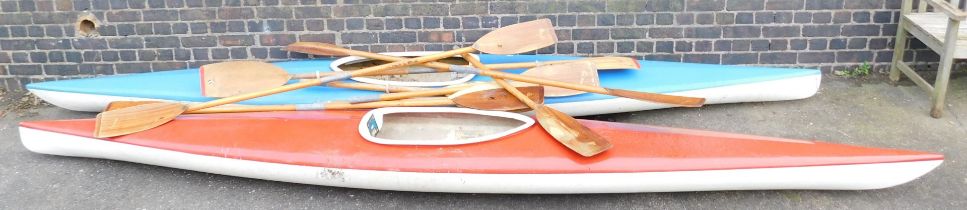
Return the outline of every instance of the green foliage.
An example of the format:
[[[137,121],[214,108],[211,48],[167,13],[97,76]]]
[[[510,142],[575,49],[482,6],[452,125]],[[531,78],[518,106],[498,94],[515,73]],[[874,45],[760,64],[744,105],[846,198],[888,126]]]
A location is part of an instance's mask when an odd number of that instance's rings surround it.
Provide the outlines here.
[[[834,71],[834,75],[841,76],[849,78],[855,77],[859,77],[868,75],[871,73],[872,65],[867,62],[865,62],[861,65],[856,67],[851,70],[840,70]]]

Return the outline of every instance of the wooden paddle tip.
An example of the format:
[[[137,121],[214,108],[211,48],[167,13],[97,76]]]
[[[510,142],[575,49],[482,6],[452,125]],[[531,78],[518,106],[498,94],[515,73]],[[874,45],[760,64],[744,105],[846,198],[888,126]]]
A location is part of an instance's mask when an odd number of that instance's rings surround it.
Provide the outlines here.
[[[203,96],[210,97],[225,97],[268,89],[284,85],[290,78],[288,72],[274,64],[257,61],[230,61],[204,65],[200,69],[201,91]]]
[[[573,118],[564,113],[545,106],[541,106],[535,110],[535,114],[540,125],[551,135],[562,144],[573,151],[585,157],[589,157],[597,155],[604,152],[613,147],[612,143],[603,137],[594,132]]]
[[[473,48],[482,52],[493,54],[514,54],[527,52],[537,50],[555,44],[557,41],[556,33],[550,20],[545,18],[511,25],[499,28],[481,37],[474,43]]]
[[[595,63],[590,61],[571,61],[573,62],[552,63],[539,66],[529,69],[521,73],[521,75],[575,84],[587,86],[600,86],[599,78]],[[583,91],[556,87],[545,87],[545,96],[550,97],[563,97],[577,95],[587,93]],[[514,84],[521,84],[521,82],[511,82]]]
[[[139,105],[110,111],[106,111],[97,115],[93,136],[97,138],[102,138],[118,136],[144,131],[164,124],[170,121],[187,110],[187,106],[176,103],[158,102]]]

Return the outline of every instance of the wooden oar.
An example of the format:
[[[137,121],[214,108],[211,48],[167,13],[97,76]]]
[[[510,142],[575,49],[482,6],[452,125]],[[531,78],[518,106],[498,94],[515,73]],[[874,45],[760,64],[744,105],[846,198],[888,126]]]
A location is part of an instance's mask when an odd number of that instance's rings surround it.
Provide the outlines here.
[[[529,109],[528,105],[523,104],[514,96],[501,87],[491,84],[484,84],[465,88],[447,97],[420,98],[392,101],[383,101],[354,104],[343,102],[334,102],[315,104],[283,105],[266,105],[250,106],[242,105],[214,107],[195,111],[186,112],[186,114],[220,113],[239,112],[284,111],[319,110],[352,109],[366,109],[386,107],[425,106],[457,106],[484,110],[505,111],[518,111]],[[518,87],[529,99],[543,103],[543,87],[531,85]],[[160,101],[116,101],[109,103],[105,111],[108,111],[146,104],[161,103]]]
[[[255,91],[268,89],[281,86],[287,83],[291,78],[285,70],[272,64],[258,61],[232,61],[205,65],[200,68],[201,88],[202,95],[208,97],[226,97]],[[377,85],[373,84],[344,82],[335,81],[325,84],[331,87],[392,92],[403,92],[408,91],[423,90],[423,88]]]
[[[533,62],[513,63],[491,64],[486,64],[487,67],[496,70],[531,68],[543,65],[559,64],[577,61],[584,61],[591,62],[597,70],[620,70],[625,69],[636,70],[640,70],[640,65],[638,61],[634,59],[626,57],[620,57],[607,56],[603,57],[595,57],[572,60],[545,61]]]
[[[539,20],[520,23],[497,29],[481,37],[473,46],[420,57],[396,61],[391,63],[343,73],[318,79],[290,84],[270,89],[247,93],[191,105],[167,102],[139,105],[116,110],[108,111],[98,114],[95,127],[94,136],[99,138],[123,135],[147,130],[161,125],[173,119],[183,113],[241,101],[264,96],[319,85],[366,74],[428,62],[478,50],[482,52],[494,54],[514,54],[536,50],[555,43],[556,37],[549,20],[543,19]]]
[[[521,74],[524,75],[541,78],[551,79],[557,81],[590,86],[600,86],[597,71],[590,62],[584,61],[569,62],[544,65],[541,68],[537,68],[529,69]],[[397,100],[406,98],[436,96],[449,94],[462,89],[458,87],[453,87],[449,88],[441,88],[429,90],[417,91],[410,91],[377,95],[371,95],[355,97],[346,101],[350,103],[360,103],[384,100]],[[545,97],[560,97],[582,94],[586,92],[562,88],[552,87],[545,87],[544,92]],[[529,83],[512,82],[519,87]]]
[[[486,65],[495,70],[503,70],[527,68],[532,68],[542,65],[557,64],[576,61],[588,61],[593,63],[598,70],[609,70],[626,69],[639,70],[640,68],[638,61],[627,57],[618,57],[609,56],[605,57],[596,57],[573,60],[541,61],[513,63],[491,64]],[[326,53],[326,48],[336,47],[335,45],[327,43],[311,42],[297,42],[286,46],[288,51],[298,52],[308,54],[333,56]],[[449,69],[436,69],[418,68],[416,69],[396,69],[381,72],[366,76],[393,75],[428,73],[447,72]],[[314,73],[293,74],[291,78],[313,78],[318,75]],[[319,74],[324,76],[336,72],[319,72]]]
[[[422,91],[431,89],[432,88],[412,87],[389,85],[382,85],[365,83],[353,82],[348,82],[334,81],[329,83],[325,84],[326,86],[333,87],[350,89],[363,90],[376,91],[392,93],[403,92],[418,91]],[[303,81],[307,79],[302,79],[299,81]]]
[[[487,86],[488,83],[478,82],[466,83],[447,87],[426,89],[427,90],[410,91],[373,95],[359,96],[347,99],[345,102],[352,103],[361,103],[377,101],[383,101],[404,99],[408,98],[423,97],[437,96],[454,94],[455,93],[462,90],[467,89],[473,86],[482,85]],[[527,85],[519,85],[523,87]],[[492,84],[488,86],[493,86]]]
[[[493,68],[496,70],[506,70],[526,68],[531,68],[539,66],[583,61],[590,62],[599,70],[608,70],[627,69],[638,70],[640,69],[637,61],[633,59],[625,57],[597,57],[593,58],[588,58],[572,60],[545,61],[533,62],[512,63],[492,64],[487,64],[488,67],[493,66],[500,68]],[[365,76],[401,75],[408,74],[440,73],[443,72],[449,72],[445,69],[419,68],[408,68],[404,69],[396,69]],[[327,72],[292,74],[292,78],[314,78],[318,76],[327,76],[337,73],[333,71],[327,71]]]
[[[542,128],[563,145],[581,155],[587,157],[593,156],[611,148],[612,144],[608,140],[580,124],[576,119],[552,108],[544,106],[542,103],[537,103],[531,100],[519,90],[503,79],[499,78],[493,78],[495,82],[501,86],[522,102],[535,111],[536,118]],[[475,67],[479,68],[485,71],[490,70],[478,60],[472,57],[465,58]]]
[[[497,71],[483,71],[479,69],[466,66],[449,65],[449,64],[434,62],[429,62],[422,64],[426,66],[439,69],[448,69],[455,72],[470,73],[523,82],[563,88],[582,91],[616,96],[673,105],[689,107],[701,107],[704,103],[705,99],[701,98],[670,95],[627,90],[598,87],[569,83],[539,78]],[[332,55],[351,55],[389,61],[396,61],[404,58],[343,48],[336,46],[332,46],[316,52],[328,52]],[[537,68],[548,68],[548,66],[538,66]]]
[[[290,74],[283,69],[274,65],[253,61],[244,63],[240,61],[239,63],[230,63],[208,66],[200,71],[202,82],[202,95],[209,97],[224,97],[277,87],[285,84],[291,79],[313,79],[333,75],[340,72],[325,72],[294,74]],[[592,62],[598,70],[617,69],[638,69],[638,62],[634,59],[623,57],[596,57],[574,60],[494,64],[487,65],[493,69],[515,69],[582,61]],[[415,89],[404,87],[378,87],[372,84],[350,83],[330,83],[326,86],[392,92],[403,92]],[[365,76],[392,75],[445,72],[449,69],[409,68],[389,70]],[[538,76],[542,78],[567,82],[577,82],[568,80],[571,72],[544,72],[526,71],[522,75]],[[298,42],[289,46],[303,52],[312,53],[317,52],[310,50],[328,46],[335,46],[330,44],[310,42]],[[547,97],[560,97],[580,94],[585,92],[569,90],[561,88],[548,87]],[[561,77],[547,77],[549,76],[563,76]],[[598,85],[584,84],[591,86]]]

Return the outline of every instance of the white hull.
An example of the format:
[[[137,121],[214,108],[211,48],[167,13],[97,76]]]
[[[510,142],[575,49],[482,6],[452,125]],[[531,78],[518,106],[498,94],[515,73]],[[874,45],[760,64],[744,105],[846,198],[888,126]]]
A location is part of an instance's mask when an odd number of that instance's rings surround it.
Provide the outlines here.
[[[820,86],[821,74],[807,76],[760,82],[668,93],[674,95],[701,97],[706,97],[706,104],[713,104],[770,101],[793,100],[807,98],[815,94]],[[623,98],[612,98],[614,99],[548,104],[552,107],[573,116],[581,116],[628,112],[666,108],[673,107],[665,104],[653,103]],[[46,101],[57,106],[71,110],[90,112],[101,112],[110,101],[126,100],[157,100],[144,98],[113,96],[51,91],[30,89],[31,92]]]
[[[33,152],[46,154],[111,159],[240,177],[308,184],[355,188],[406,191],[472,193],[538,193],[545,194],[655,192],[741,190],[814,189],[829,190],[857,190],[885,188],[908,182],[926,173],[941,164],[942,160],[888,163],[801,167],[692,171],[662,172],[554,174],[492,174],[404,172],[346,169],[317,167],[261,162],[192,154],[139,146],[20,127],[20,133],[23,145]],[[576,183],[572,180],[594,180]]]

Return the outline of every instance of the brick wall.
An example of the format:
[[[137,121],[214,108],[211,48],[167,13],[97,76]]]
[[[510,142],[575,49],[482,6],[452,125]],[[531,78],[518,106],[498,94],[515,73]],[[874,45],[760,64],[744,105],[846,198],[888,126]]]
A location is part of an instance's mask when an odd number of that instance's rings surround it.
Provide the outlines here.
[[[492,1],[434,0],[78,0],[39,0],[35,1],[0,1],[0,75],[7,89],[16,90],[30,82],[102,75],[132,73],[187,68],[221,60],[252,59],[282,60],[307,58],[303,54],[283,52],[282,46],[297,41],[314,41],[329,42],[371,51],[442,50],[469,44],[493,28],[538,18],[549,18],[557,25],[560,43],[535,52],[541,54],[591,55],[624,55],[647,59],[702,63],[805,67],[829,70],[852,67],[865,62],[874,63],[881,71],[892,58],[892,38],[895,34],[900,0],[641,0],[589,1]],[[95,17],[97,36],[83,37],[75,28],[78,17]],[[923,44],[914,43],[915,50],[907,54],[910,60],[937,61],[937,55],[924,49]]]

